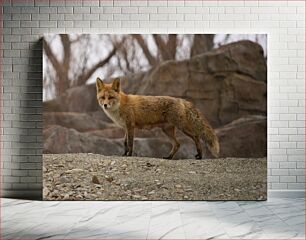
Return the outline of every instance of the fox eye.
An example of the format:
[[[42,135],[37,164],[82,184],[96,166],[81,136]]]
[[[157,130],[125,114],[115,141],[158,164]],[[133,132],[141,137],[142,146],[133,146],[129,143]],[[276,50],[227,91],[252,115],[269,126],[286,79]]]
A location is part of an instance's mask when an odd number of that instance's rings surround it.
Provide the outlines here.
[[[106,98],[103,96],[98,99],[100,99],[104,100]]]
[[[114,97],[110,96],[109,99],[114,99]]]

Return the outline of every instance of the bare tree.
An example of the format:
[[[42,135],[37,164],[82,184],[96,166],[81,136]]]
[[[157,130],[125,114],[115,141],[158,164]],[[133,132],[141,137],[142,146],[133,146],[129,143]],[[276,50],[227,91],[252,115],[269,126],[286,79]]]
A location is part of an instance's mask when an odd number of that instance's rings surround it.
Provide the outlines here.
[[[43,47],[47,63],[45,68],[44,83],[44,90],[48,89],[49,95],[56,97],[63,93],[69,88],[86,84],[87,82],[98,69],[105,79],[115,75],[123,75],[145,71],[160,64],[161,62],[171,60],[182,60],[203,53],[212,49],[214,45],[214,35],[161,34],[143,35],[139,34],[123,35],[96,35],[93,39],[92,35],[85,34],[77,35],[71,35],[61,34],[47,39],[43,39]],[[97,51],[97,46],[104,47],[100,50],[101,58]]]
[[[108,54],[105,58],[101,59],[91,66],[89,68],[87,63],[89,55],[88,51],[89,43],[89,35],[81,35],[75,38],[76,39],[71,39],[70,35],[64,34],[59,34],[60,42],[62,46],[63,50],[63,58],[61,61],[58,55],[56,55],[52,49],[51,45],[44,37],[43,44],[44,52],[47,58],[50,62],[53,68],[55,74],[50,77],[54,77],[53,81],[54,87],[54,91],[55,97],[65,92],[68,88],[85,84],[87,81],[97,69],[104,67],[116,53],[117,49],[120,45],[113,46],[112,50]],[[73,59],[72,55],[72,51],[74,47],[78,47],[79,54],[78,59]],[[85,43],[82,44],[83,48],[79,48],[81,47],[76,44],[81,42]]]
[[[191,49],[190,57],[204,53],[213,49],[214,45],[214,34],[207,34],[203,35],[199,34],[195,34],[197,35],[194,35],[193,41]]]
[[[153,56],[148,47],[148,45],[145,41],[142,35],[138,34],[134,34],[131,36],[133,36],[141,48],[150,65],[153,66],[158,64],[158,60]]]
[[[125,43],[120,50],[116,52],[118,67],[123,74],[129,73],[133,73],[151,68],[159,64],[164,61],[171,60],[179,60],[184,59],[203,53],[212,49],[214,45],[214,35],[196,35],[160,34],[145,35],[137,34],[130,35],[125,35],[126,40]],[[113,37],[112,41],[114,45],[120,38]]]

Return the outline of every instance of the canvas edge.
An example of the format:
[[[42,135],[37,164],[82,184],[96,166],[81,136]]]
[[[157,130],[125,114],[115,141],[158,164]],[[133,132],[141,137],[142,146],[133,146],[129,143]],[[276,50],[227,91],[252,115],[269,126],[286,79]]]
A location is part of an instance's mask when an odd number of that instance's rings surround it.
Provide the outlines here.
[[[1,197],[4,198],[29,199],[32,200],[43,200],[42,195],[42,190],[40,189],[30,189],[26,190],[2,190]],[[305,198],[305,190],[268,190],[268,200],[271,198]]]

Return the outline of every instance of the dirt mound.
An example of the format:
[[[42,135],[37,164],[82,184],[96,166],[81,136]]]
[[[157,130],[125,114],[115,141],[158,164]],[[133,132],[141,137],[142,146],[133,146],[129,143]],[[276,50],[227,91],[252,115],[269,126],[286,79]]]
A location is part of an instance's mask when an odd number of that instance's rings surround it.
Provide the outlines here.
[[[107,156],[92,154],[53,154],[55,155],[43,154],[44,170],[44,182],[43,197],[47,200],[265,200],[267,196],[266,164],[267,164],[266,158],[227,158],[200,160],[165,160],[152,158]]]

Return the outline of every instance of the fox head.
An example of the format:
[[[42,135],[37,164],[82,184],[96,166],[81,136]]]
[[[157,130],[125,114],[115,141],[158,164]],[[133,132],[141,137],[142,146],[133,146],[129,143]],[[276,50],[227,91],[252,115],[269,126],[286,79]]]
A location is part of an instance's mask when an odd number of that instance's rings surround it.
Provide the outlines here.
[[[120,80],[119,78],[115,78],[112,84],[104,84],[104,82],[98,77],[96,80],[97,97],[99,105],[100,105],[103,109],[111,111],[118,109],[118,108],[120,104]]]

